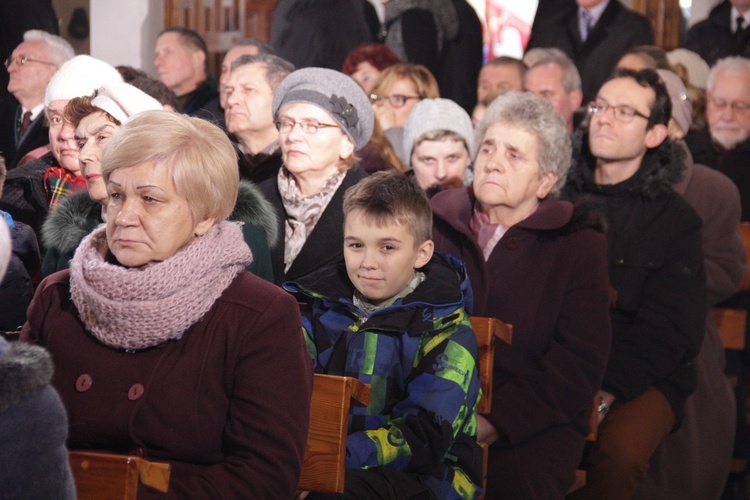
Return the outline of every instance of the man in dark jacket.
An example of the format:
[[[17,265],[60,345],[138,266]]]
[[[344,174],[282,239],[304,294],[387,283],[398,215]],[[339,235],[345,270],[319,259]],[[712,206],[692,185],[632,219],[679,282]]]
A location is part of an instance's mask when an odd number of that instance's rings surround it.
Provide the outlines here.
[[[232,63],[230,73],[225,85],[226,100],[225,107],[225,122],[228,131],[236,137],[241,154],[239,165],[241,176],[253,182],[258,183],[277,175],[282,163],[278,140],[279,136],[272,112],[272,103],[275,92],[281,82],[294,68],[289,62],[277,56],[265,54],[251,56],[245,55],[241,56]]]
[[[746,0],[725,0],[711,10],[707,19],[697,23],[689,30],[685,43],[686,48],[699,54],[709,65],[713,65],[720,59],[728,56],[735,55],[750,57],[750,9],[750,3]]]
[[[613,343],[600,395],[598,440],[591,453],[586,486],[571,495],[576,500],[592,498],[629,498],[647,471],[650,457],[662,439],[679,425],[685,399],[695,389],[696,377],[693,361],[700,347],[705,324],[706,303],[701,246],[701,220],[687,202],[673,191],[672,185],[682,176],[685,166],[680,147],[667,138],[667,124],[671,114],[671,103],[666,89],[655,71],[649,69],[636,72],[624,70],[603,85],[589,110],[590,120],[578,131],[574,161],[566,188],[567,195],[572,198],[591,197],[600,204],[608,223],[609,271]]]
[[[209,74],[208,63],[208,48],[202,37],[195,30],[179,27],[170,27],[163,30],[157,38],[154,55],[154,64],[156,68],[159,80],[175,93],[178,98],[180,106],[179,111],[185,114],[206,119],[214,123],[219,121],[223,113],[219,104],[218,85],[215,78]]]
[[[648,19],[627,9],[617,0],[557,0],[545,3],[537,12],[527,50],[537,47],[557,47],[564,51],[575,63],[582,79],[583,103],[593,99],[602,83],[608,79],[621,56],[630,48],[640,45],[652,45],[654,41],[653,29]]]
[[[732,179],[740,191],[743,221],[750,221],[750,170],[747,165],[750,160],[750,59],[739,57],[730,57],[721,60],[711,69],[707,83],[707,98],[706,111],[707,125],[704,129],[687,135],[686,141],[696,163],[702,163],[720,171]]]

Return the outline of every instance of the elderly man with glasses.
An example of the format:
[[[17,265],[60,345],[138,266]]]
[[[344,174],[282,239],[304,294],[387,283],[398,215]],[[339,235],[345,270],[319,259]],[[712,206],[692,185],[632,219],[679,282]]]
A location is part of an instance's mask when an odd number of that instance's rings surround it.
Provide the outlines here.
[[[647,472],[651,455],[663,438],[680,425],[686,398],[695,390],[696,374],[693,361],[701,345],[707,311],[701,243],[701,218],[672,187],[682,176],[685,167],[683,149],[666,136],[672,107],[667,90],[655,70],[645,69],[640,71],[622,70],[604,84],[588,107],[588,122],[577,132],[574,141],[574,159],[565,189],[567,197],[578,202],[584,197],[599,205],[607,221],[612,347],[599,395],[599,435],[589,457],[586,486],[570,495],[575,500],[594,498],[632,498],[634,490]]]
[[[43,155],[46,151],[38,150],[48,144],[48,129],[43,116],[45,90],[51,78],[60,66],[75,55],[74,50],[67,41],[60,37],[40,30],[31,30],[24,33],[24,40],[15,49],[4,63],[9,75],[8,92],[13,95],[0,103],[0,153],[4,156],[9,170],[19,165]],[[37,149],[37,153],[24,156]]]
[[[685,139],[696,163],[702,163],[721,171],[734,181],[740,191],[742,206],[742,221],[750,221],[750,170],[747,166],[750,162],[750,59],[742,57],[734,56],[720,60],[712,67],[707,80],[707,103],[706,110],[707,126],[699,131],[688,134]]]

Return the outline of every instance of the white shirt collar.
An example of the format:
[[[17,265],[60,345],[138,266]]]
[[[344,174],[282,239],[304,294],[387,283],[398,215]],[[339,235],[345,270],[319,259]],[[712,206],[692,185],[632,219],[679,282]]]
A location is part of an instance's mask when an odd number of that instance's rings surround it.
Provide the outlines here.
[[[731,10],[730,21],[730,26],[733,34],[737,31],[737,18],[741,16],[744,18],[744,27],[747,28],[750,26],[750,9],[743,14],[740,13],[737,8],[733,6]]]
[[[41,103],[36,106],[30,110],[31,112],[31,118],[32,122],[36,119],[43,110],[44,109],[44,105],[45,104]],[[21,112],[21,116],[26,113],[29,109],[22,107]]]

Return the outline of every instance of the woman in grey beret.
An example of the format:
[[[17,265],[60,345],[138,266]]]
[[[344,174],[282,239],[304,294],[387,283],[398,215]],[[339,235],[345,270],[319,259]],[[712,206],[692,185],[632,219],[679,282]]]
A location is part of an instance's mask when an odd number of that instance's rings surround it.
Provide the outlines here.
[[[343,257],[343,225],[342,204],[345,190],[367,175],[356,163],[354,154],[368,143],[373,130],[374,116],[367,96],[354,80],[340,72],[321,68],[303,68],[292,73],[284,79],[275,94],[272,108],[278,131],[283,164],[277,177],[263,182],[260,187],[264,194],[274,207],[279,219],[279,241],[272,245],[271,256],[275,281],[279,284],[289,280],[296,280],[314,270]]]

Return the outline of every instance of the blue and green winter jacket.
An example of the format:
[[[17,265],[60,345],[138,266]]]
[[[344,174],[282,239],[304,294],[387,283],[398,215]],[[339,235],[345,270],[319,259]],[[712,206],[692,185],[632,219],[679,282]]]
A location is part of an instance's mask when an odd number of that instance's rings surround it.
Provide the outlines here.
[[[347,468],[365,469],[379,466],[414,474],[440,498],[474,498],[481,492],[482,450],[476,441],[477,424],[476,411],[481,392],[478,371],[478,348],[466,309],[471,307],[471,289],[463,266],[458,260],[435,254],[429,263],[421,269],[426,278],[412,293],[367,317],[353,302],[354,287],[348,278],[343,260],[337,265],[326,267],[295,282],[284,283],[284,287],[307,305],[303,320],[304,333],[317,373],[354,377],[372,386],[369,406],[353,403],[349,421],[349,434],[347,440]]]

